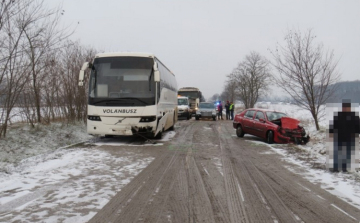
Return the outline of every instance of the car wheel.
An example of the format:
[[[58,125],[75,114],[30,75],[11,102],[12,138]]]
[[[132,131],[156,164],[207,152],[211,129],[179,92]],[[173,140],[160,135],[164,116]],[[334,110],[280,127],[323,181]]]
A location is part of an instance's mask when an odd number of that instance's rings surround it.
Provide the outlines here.
[[[269,131],[267,135],[267,143],[269,144],[273,144],[273,139],[274,141],[273,137],[274,139],[274,135],[273,131]]]
[[[213,121],[216,121],[216,117],[213,117]]]
[[[236,128],[236,133],[238,137],[243,137],[245,133],[244,132],[241,126],[242,125],[238,125],[237,130]]]
[[[199,117],[198,116],[194,117],[197,119],[195,120],[199,120]]]
[[[188,115],[187,118],[188,121],[191,117],[191,115]]]

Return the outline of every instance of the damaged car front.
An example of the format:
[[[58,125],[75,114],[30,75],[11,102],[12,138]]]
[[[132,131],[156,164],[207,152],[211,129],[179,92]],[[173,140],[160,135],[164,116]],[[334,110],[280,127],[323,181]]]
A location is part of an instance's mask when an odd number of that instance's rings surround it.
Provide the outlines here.
[[[278,112],[270,111],[266,111],[266,115],[269,121],[277,125],[277,129],[276,133],[277,138],[276,142],[281,143],[305,144],[309,142],[310,138],[304,127],[300,125],[300,121],[297,119],[289,117],[286,114]]]
[[[250,108],[235,116],[233,126],[236,130],[237,137],[242,137],[246,134],[257,136],[266,140],[269,144],[276,143],[285,143],[306,144],[310,139],[310,138],[303,127],[299,125],[300,121],[296,119],[288,117],[285,113],[264,109]]]

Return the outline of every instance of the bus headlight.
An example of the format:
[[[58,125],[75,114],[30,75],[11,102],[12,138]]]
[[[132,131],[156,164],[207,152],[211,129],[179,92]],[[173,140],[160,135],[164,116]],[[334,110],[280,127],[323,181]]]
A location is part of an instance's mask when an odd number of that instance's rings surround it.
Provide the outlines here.
[[[150,116],[148,117],[142,117],[140,118],[140,122],[152,122],[156,120],[156,116]]]
[[[101,121],[101,120],[100,116],[92,116],[88,115],[88,119],[92,121]]]

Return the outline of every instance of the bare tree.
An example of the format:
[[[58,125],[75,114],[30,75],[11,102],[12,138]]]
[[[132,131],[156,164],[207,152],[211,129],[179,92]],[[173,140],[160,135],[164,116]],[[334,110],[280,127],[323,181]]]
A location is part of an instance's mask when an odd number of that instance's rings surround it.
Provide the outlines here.
[[[225,83],[224,89],[221,95],[221,98],[224,100],[228,100],[232,102],[234,102],[236,97],[236,93],[237,87],[236,82],[229,78],[230,76],[231,75],[227,75],[228,78]]]
[[[6,135],[8,124],[10,121],[12,111],[27,81],[29,80],[27,71],[28,65],[27,61],[24,57],[23,49],[23,42],[24,30],[29,24],[28,18],[21,13],[30,3],[30,1],[23,0],[25,1],[3,1],[0,5],[0,18],[1,20],[0,35],[0,95],[2,100],[0,134],[0,137],[5,137]]]
[[[68,29],[58,29],[61,12],[60,8],[50,9],[44,8],[43,0],[39,0],[32,3],[23,13],[27,15],[31,15],[32,22],[24,31],[28,45],[28,49],[26,50],[31,66],[31,88],[33,92],[33,98],[34,106],[36,109],[37,122],[41,122],[42,112],[41,114],[42,93],[45,87],[44,83],[48,74],[45,71],[46,67],[52,62],[49,59],[54,51],[58,50],[64,40],[72,34]]]
[[[80,69],[84,61],[90,61],[95,55],[95,50],[88,48],[83,47],[77,42],[69,42],[67,43],[67,47],[64,47],[61,58],[61,72],[60,79],[62,88],[61,89],[60,94],[62,98],[64,109],[63,111],[66,113],[66,117],[69,122],[79,121],[86,120],[87,116],[87,92],[88,88],[79,87],[77,81]],[[88,81],[88,74],[84,80],[86,84]]]
[[[260,96],[264,95],[269,85],[269,80],[272,76],[270,70],[269,61],[258,53],[256,52],[250,52],[250,54],[246,56],[244,60],[238,64],[238,65],[234,70],[228,77],[230,82],[236,83],[236,89],[237,95],[239,100],[243,102],[246,108],[250,108],[254,106]]]
[[[335,91],[335,83],[339,80],[340,74],[335,70],[339,60],[335,60],[333,50],[323,50],[323,44],[315,44],[314,40],[316,36],[312,35],[312,30],[309,30],[303,34],[299,31],[293,31],[289,30],[285,37],[286,44],[284,47],[278,44],[276,51],[272,53],[275,60],[274,67],[278,70],[279,75],[276,79],[276,84],[291,96],[298,105],[307,110],[310,111],[315,123],[317,131],[319,130],[320,106],[326,103],[327,99],[330,98]]]
[[[48,123],[59,118],[71,121],[86,120],[87,94],[87,88],[78,88],[77,81],[79,72],[82,63],[94,57],[94,49],[82,46],[77,42],[65,41],[72,32],[67,29],[59,29],[58,25],[61,13],[60,8],[48,9],[44,7],[44,0],[3,0],[0,4],[0,115],[0,138],[5,137],[8,125],[15,110],[21,112],[21,117],[33,126],[38,122]]]
[[[220,99],[220,95],[217,93],[215,93],[211,98],[210,96],[209,101],[212,102],[216,101]]]

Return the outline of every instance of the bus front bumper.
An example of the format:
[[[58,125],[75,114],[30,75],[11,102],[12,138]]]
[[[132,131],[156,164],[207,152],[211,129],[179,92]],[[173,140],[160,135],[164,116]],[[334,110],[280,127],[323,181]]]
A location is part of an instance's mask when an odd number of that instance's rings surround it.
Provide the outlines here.
[[[87,130],[88,134],[93,135],[104,136],[109,135],[126,136],[130,136],[140,134],[150,134],[155,132],[155,130],[156,124],[152,125],[150,123],[148,124],[141,124],[135,125],[137,124],[119,125],[96,125],[96,123],[93,124],[88,122],[87,126]]]

